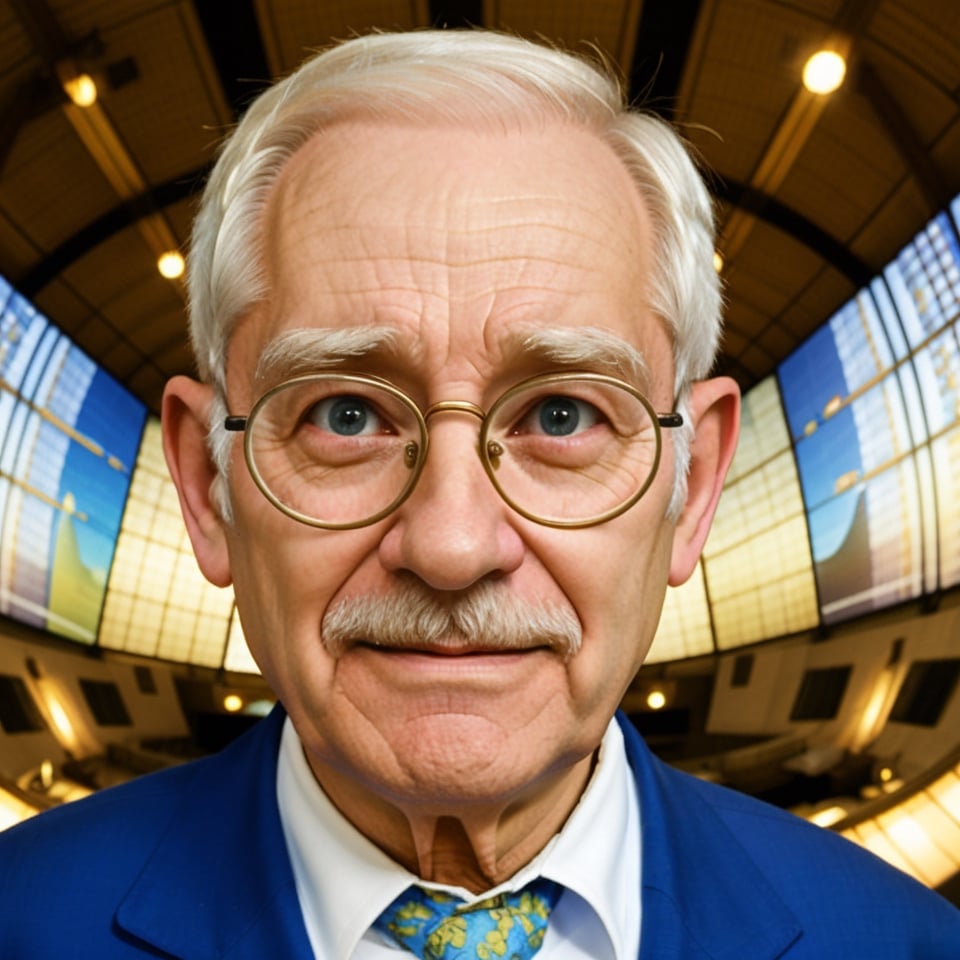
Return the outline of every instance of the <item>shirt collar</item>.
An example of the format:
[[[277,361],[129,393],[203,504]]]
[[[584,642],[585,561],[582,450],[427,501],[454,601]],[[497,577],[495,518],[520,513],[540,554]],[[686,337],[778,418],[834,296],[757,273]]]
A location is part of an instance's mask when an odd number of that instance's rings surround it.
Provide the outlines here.
[[[283,732],[277,772],[278,806],[304,919],[316,956],[349,957],[378,915],[417,878],[374,845],[344,818],[318,785],[307,762],[298,737],[288,717]],[[619,727],[613,721],[605,732],[594,773],[578,805],[562,829],[536,858],[493,892],[521,887],[540,875],[559,882],[580,896],[597,914],[619,958],[638,955],[641,876],[639,805],[635,782],[630,772]],[[465,891],[452,891],[469,898]]]

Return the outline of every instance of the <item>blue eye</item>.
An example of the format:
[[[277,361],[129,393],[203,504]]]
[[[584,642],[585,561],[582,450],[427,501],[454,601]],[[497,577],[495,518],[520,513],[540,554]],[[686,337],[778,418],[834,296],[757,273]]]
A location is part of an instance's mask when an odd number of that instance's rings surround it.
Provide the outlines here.
[[[556,436],[563,436],[571,434],[576,430],[580,420],[580,413],[575,402],[568,398],[562,397],[553,397],[544,401],[539,410],[539,423],[544,433]]]
[[[600,418],[597,409],[590,403],[567,396],[552,396],[544,399],[531,412],[530,419],[535,421],[536,431],[548,436],[557,437],[571,436],[596,424]]]
[[[359,436],[379,433],[383,432],[383,426],[380,416],[372,405],[366,400],[360,397],[347,395],[331,397],[316,404],[309,413],[308,418],[317,428],[342,436]]]

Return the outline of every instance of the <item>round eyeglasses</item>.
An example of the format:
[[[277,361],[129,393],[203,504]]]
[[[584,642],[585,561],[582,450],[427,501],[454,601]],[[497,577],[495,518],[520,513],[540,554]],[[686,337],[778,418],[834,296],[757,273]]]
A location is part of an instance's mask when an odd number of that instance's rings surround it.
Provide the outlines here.
[[[644,495],[656,474],[661,455],[661,428],[677,428],[684,422],[680,413],[657,414],[643,395],[627,382],[598,373],[555,373],[536,376],[509,388],[487,411],[468,401],[440,401],[423,412],[408,395],[387,381],[368,376],[337,372],[297,377],[273,387],[258,400],[247,417],[226,416],[223,429],[244,432],[244,453],[251,476],[266,498],[290,518],[323,529],[352,529],[375,523],[397,509],[412,492],[427,459],[430,417],[455,412],[476,416],[480,423],[478,452],[485,471],[502,499],[521,516],[548,527],[572,528],[596,525],[624,513]]]

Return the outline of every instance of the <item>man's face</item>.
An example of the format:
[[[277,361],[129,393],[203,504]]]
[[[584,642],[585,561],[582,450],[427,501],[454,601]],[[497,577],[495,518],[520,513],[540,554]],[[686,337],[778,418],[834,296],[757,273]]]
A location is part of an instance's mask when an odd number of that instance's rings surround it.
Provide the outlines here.
[[[641,503],[614,521],[581,530],[552,529],[524,520],[499,499],[477,457],[477,420],[466,414],[433,417],[429,455],[417,488],[394,514],[368,527],[346,531],[319,531],[288,518],[266,501],[248,475],[239,441],[234,444],[230,482],[234,519],[226,531],[230,567],[250,648],[293,720],[316,771],[332,769],[383,799],[436,806],[512,799],[565,771],[592,751],[651,643],[667,579],[673,528],[664,518],[672,487],[674,449],[666,432],[659,473]],[[569,366],[522,345],[522,333],[600,329],[642,353],[649,376],[640,386],[658,412],[673,409],[670,338],[647,306],[651,251],[648,218],[625,170],[606,145],[573,127],[555,125],[525,134],[407,125],[379,126],[347,123],[314,138],[290,161],[272,195],[264,227],[270,297],[241,322],[229,343],[228,398],[231,413],[246,413],[270,383],[255,377],[262,351],[288,331],[389,328],[390,344],[338,362],[335,369],[381,376],[405,390],[423,409],[440,400],[468,401],[486,409],[505,389],[528,376]],[[564,610],[580,622],[583,646],[572,658],[537,643],[516,652],[426,646],[400,651],[354,638],[333,654],[321,629],[327,610],[353,598],[391,595],[413,578],[447,604],[484,581],[501,596]],[[608,372],[599,359],[571,365]]]

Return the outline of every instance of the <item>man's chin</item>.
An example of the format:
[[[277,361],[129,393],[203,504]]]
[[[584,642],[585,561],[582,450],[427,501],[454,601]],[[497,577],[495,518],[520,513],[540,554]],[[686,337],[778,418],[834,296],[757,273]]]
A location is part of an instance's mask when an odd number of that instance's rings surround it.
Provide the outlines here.
[[[412,805],[421,810],[430,809],[438,815],[451,815],[468,808],[501,806],[514,802],[542,779],[546,770],[556,765],[556,757],[538,754],[545,741],[535,730],[525,734],[505,731],[496,719],[476,714],[451,713],[419,717],[409,728],[410,737],[390,744],[403,776],[381,780],[380,789],[398,806]],[[528,740],[532,742],[524,752],[523,745]],[[383,776],[379,770],[373,774]]]

